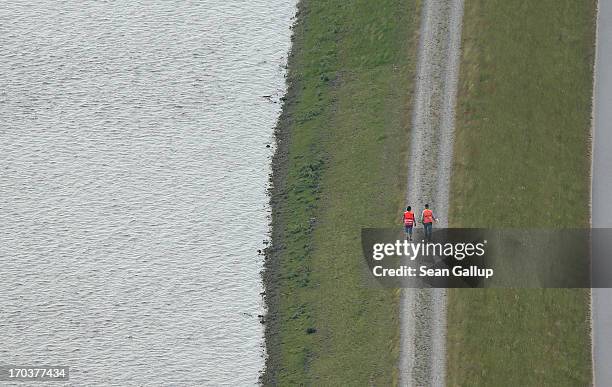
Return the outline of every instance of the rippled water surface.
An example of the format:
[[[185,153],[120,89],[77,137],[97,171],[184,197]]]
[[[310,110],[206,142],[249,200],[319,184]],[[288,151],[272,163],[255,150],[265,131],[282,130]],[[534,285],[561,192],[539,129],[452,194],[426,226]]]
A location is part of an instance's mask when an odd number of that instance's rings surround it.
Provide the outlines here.
[[[5,2],[0,9],[0,343],[2,364],[54,364],[70,366],[71,385],[253,385],[263,365],[263,329],[256,316],[262,312],[259,250],[268,232],[266,188],[273,129],[279,109],[278,99],[284,88],[283,71],[295,2],[282,0],[228,1],[49,1]]]

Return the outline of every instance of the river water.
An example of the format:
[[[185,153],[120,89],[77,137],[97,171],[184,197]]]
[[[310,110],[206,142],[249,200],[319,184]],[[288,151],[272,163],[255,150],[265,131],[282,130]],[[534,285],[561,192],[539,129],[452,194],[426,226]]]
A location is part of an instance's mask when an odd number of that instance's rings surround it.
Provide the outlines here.
[[[69,365],[71,385],[254,385],[263,366],[263,329],[257,316],[263,313],[261,276],[262,257],[257,254],[268,234],[267,184],[273,131],[285,85],[283,76],[295,3],[282,0],[228,1],[45,1],[5,2],[0,9],[0,237],[0,363],[18,365]]]

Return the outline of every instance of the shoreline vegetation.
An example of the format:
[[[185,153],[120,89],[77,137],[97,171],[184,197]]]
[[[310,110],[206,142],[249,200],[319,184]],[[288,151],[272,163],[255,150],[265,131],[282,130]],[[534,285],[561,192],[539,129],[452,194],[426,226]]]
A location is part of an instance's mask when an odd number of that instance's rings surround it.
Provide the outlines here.
[[[592,0],[547,0],[517,3],[500,0],[472,0],[465,4],[451,200],[451,227],[539,227],[560,228],[589,227],[591,106],[594,55],[596,2]],[[592,384],[590,320],[590,295],[588,289],[451,289],[448,294],[447,379],[449,385],[540,385],[571,386]]]
[[[365,288],[361,279],[360,227],[397,227],[406,187],[412,100],[421,3],[417,0],[369,2],[317,1],[299,1],[287,74],[288,90],[276,130],[277,145],[271,179],[272,243],[267,249],[263,275],[267,310],[265,318],[266,367],[259,380],[263,385],[386,385],[398,383],[399,332],[399,290]],[[589,223],[590,173],[589,157],[596,1],[547,0],[517,4],[500,0],[475,0],[466,2],[464,12],[450,210],[450,227],[587,227]],[[587,385],[592,383],[591,364],[589,290],[580,289],[451,289],[448,293],[447,376],[448,385]]]
[[[399,290],[366,288],[362,282],[360,228],[397,226],[405,197],[413,87],[419,26],[420,6],[418,0],[382,0],[378,2],[301,0],[298,5],[288,64],[287,83],[288,89],[276,131],[277,149],[273,158],[270,197],[272,212],[272,241],[266,252],[263,276],[267,309],[265,319],[266,365],[259,381],[265,385],[382,385],[397,384],[399,348]]]

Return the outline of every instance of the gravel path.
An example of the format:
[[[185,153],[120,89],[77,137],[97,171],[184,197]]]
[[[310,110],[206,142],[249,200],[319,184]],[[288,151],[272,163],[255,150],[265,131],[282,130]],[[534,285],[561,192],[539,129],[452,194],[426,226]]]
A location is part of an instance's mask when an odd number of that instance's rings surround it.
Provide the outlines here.
[[[612,0],[600,0],[598,6],[598,14],[594,93],[593,157],[592,174],[592,228],[612,228],[612,172],[612,66]],[[592,296],[594,386],[612,386],[612,381],[612,321],[612,289],[593,289]]]
[[[429,203],[435,214],[440,220],[438,227],[447,227],[455,107],[461,35],[461,22],[463,11],[463,0],[424,0],[419,49],[409,171],[407,202],[419,215],[425,203]],[[445,385],[446,295],[444,289],[404,289],[400,308],[401,326],[400,380],[401,386],[441,386]]]

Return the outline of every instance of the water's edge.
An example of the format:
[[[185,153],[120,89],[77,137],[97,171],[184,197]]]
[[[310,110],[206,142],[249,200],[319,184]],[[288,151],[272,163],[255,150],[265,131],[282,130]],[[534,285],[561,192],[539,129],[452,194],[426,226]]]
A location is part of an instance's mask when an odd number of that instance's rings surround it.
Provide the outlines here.
[[[4,118],[0,144],[0,214],[0,304],[0,337],[4,364],[16,365],[56,364],[69,367],[72,385],[145,385],[153,379],[169,384],[204,385],[257,385],[265,362],[264,327],[259,321],[265,309],[261,274],[265,258],[260,254],[270,236],[269,179],[275,127],[281,113],[280,97],[286,93],[286,62],[296,1],[256,1],[239,5],[209,0],[188,5],[154,0],[146,7],[124,4],[40,1],[33,5],[7,4],[0,13],[0,22],[6,30],[0,37],[4,60],[0,65],[0,114]]]
[[[263,296],[266,308],[264,319],[264,333],[266,357],[264,367],[259,380],[261,385],[278,385],[278,372],[281,365],[280,330],[280,299],[279,288],[280,262],[283,246],[284,225],[282,216],[288,168],[288,151],[291,138],[291,121],[293,105],[295,104],[300,87],[297,81],[298,77],[292,76],[295,69],[295,53],[300,50],[299,41],[295,27],[303,21],[304,10],[307,0],[298,0],[296,13],[292,31],[290,48],[287,58],[286,87],[286,94],[281,100],[283,104],[274,132],[276,147],[272,160],[271,167],[269,195],[269,204],[271,212],[270,233],[271,238],[269,246],[264,250],[265,259],[262,274],[264,292]]]

